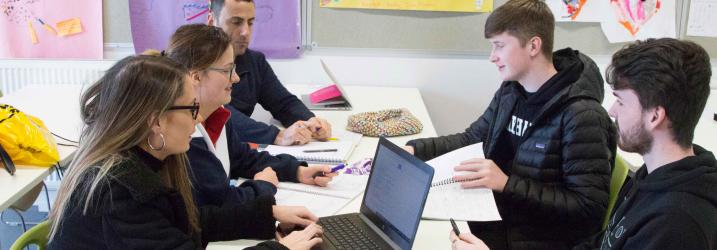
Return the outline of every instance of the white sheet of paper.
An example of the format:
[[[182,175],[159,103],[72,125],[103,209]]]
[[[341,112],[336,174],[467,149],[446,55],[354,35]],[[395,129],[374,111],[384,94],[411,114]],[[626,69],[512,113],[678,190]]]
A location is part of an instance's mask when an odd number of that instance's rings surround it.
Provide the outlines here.
[[[460,187],[460,183],[454,183],[452,184],[444,185],[433,187],[428,195],[422,218],[430,219],[447,220],[450,218],[461,221],[499,221],[501,218],[496,205],[492,191],[486,188],[464,189]]]
[[[551,10],[557,22],[600,22],[604,19],[602,17],[609,13],[610,9],[609,1],[605,0],[587,0],[575,17],[573,19],[568,10],[567,6],[564,2],[564,0],[546,0],[546,3]]]
[[[322,187],[298,183],[280,182],[277,189],[285,189],[309,193],[312,193],[339,198],[352,199],[364,191],[368,180],[368,175],[360,175],[340,174],[334,178],[326,187]]]
[[[315,215],[319,217],[322,217],[334,215],[351,201],[351,199],[320,195],[285,189],[278,189],[278,190],[275,196],[277,205],[296,206],[304,206]]]
[[[687,36],[717,37],[717,0],[691,0],[687,28]]]

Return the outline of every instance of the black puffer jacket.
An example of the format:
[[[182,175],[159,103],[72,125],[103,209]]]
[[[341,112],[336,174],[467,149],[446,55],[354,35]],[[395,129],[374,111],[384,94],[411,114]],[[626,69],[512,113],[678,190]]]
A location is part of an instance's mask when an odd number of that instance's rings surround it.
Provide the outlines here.
[[[604,217],[608,199],[609,182],[616,148],[616,131],[611,120],[601,104],[604,93],[603,80],[597,67],[590,58],[571,49],[565,49],[554,53],[554,63],[559,72],[564,61],[582,62],[580,78],[562,89],[540,109],[532,126],[526,131],[509,167],[509,179],[502,193],[495,194],[502,217],[509,249],[566,249],[583,239],[597,232]],[[408,141],[408,145],[415,147],[415,155],[422,159],[427,160],[464,146],[482,141],[485,156],[488,160],[497,155],[497,138],[505,130],[517,99],[517,82],[504,82],[494,97],[485,113],[464,132],[446,136]]]

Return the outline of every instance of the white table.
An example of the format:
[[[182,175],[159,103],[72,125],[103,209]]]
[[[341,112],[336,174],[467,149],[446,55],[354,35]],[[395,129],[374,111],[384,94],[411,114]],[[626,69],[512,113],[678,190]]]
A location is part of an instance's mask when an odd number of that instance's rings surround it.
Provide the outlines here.
[[[40,118],[51,131],[73,140],[79,139],[79,104],[80,86],[74,85],[58,85],[56,86],[29,86],[0,98],[0,103],[9,104],[27,114]],[[16,202],[51,173],[54,168],[17,165],[15,175],[11,176],[4,169],[0,170],[0,211],[4,210]],[[59,146],[58,150],[62,160],[74,152],[74,147]]]
[[[695,129],[695,134],[693,142],[712,152],[717,152],[717,122],[713,118],[715,112],[717,112],[717,94],[715,90],[712,90],[703,113]],[[631,171],[635,171],[644,164],[642,156],[636,153],[630,153],[623,151],[618,148],[618,154],[624,158],[629,163]],[[608,110],[616,98],[612,95],[612,90],[607,86],[603,103],[603,107]]]
[[[344,88],[352,102],[353,110],[349,111],[312,111],[318,116],[326,119],[335,127],[345,128],[348,116],[359,112],[374,111],[390,108],[406,108],[423,123],[423,131],[415,135],[388,138],[398,145],[403,145],[408,141],[412,139],[438,136],[436,132],[419,91],[415,88],[366,87],[354,86],[345,86]],[[413,247],[415,249],[446,249],[451,247],[448,238],[451,227],[449,222],[443,221],[421,220]],[[351,162],[367,157],[373,157],[379,138],[364,136],[350,157]],[[261,241],[243,240],[238,241],[216,242],[210,243],[207,249],[236,249],[240,246],[251,246]],[[363,196],[359,195],[336,214],[355,213],[359,211]],[[307,93],[316,88],[311,86],[303,85],[286,85],[287,89],[298,96],[302,93]],[[467,223],[463,222],[458,222],[461,231],[469,232]]]
[[[55,85],[51,86],[29,86],[4,97],[0,99],[0,103],[8,103],[26,113],[31,114],[43,120],[48,129],[69,139],[78,140],[81,129],[81,123],[79,113],[79,97],[83,87],[79,85]],[[354,107],[352,111],[314,111],[317,115],[330,121],[335,128],[345,128],[348,116],[357,112],[374,111],[390,108],[406,108],[423,123],[423,129],[421,133],[409,136],[393,137],[389,140],[399,145],[404,145],[408,140],[436,136],[436,132],[419,91],[415,88],[396,88],[347,86],[346,89]],[[47,168],[23,168],[17,169],[16,176],[10,177],[4,170],[0,171],[0,208],[4,209],[16,201],[52,172]],[[450,246],[447,236],[450,229],[450,223],[442,221],[433,221],[421,220],[414,246],[415,249],[444,249]],[[379,138],[363,137],[351,155],[350,161],[355,161],[365,157],[373,157]],[[258,241],[242,240],[240,241],[218,242],[210,244],[207,248],[214,249],[235,249],[239,246],[255,245]],[[337,214],[358,212],[362,199],[362,194],[354,199]],[[317,86],[300,85],[287,85],[288,89],[294,93],[308,93]],[[60,147],[61,159],[74,152],[74,148]],[[458,222],[463,231],[468,229],[467,224]]]

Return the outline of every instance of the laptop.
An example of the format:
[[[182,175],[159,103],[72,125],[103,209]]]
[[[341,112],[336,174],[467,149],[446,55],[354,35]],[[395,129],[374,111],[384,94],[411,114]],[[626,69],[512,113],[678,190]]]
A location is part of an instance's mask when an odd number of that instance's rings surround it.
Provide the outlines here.
[[[361,207],[359,213],[338,215],[320,218],[318,223],[324,228],[323,241],[319,248],[324,249],[411,249],[415,238],[434,172],[433,168],[381,136],[375,155],[368,183],[365,190]]]
[[[329,77],[336,86],[341,94],[341,97],[333,98],[323,102],[314,104],[310,100],[309,94],[303,94],[301,97],[302,102],[305,104],[308,109],[313,110],[351,110],[352,108],[351,102],[349,100],[345,90],[344,90],[339,82],[330,70],[323,60],[320,60],[324,71]]]

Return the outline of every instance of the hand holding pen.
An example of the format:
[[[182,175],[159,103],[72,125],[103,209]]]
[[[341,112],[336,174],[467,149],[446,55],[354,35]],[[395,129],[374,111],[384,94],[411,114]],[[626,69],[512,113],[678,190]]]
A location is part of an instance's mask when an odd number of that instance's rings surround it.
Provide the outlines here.
[[[331,171],[328,173],[336,173],[337,171],[342,169],[345,168],[345,164],[341,163],[343,164],[340,164],[331,168]],[[314,178],[322,176],[326,176],[326,173],[324,172],[318,172],[313,175]]]
[[[332,167],[327,165],[313,165],[306,167],[299,167],[297,171],[297,175],[299,182],[310,185],[327,186],[329,182],[331,182],[332,178],[339,174],[335,172],[341,168],[333,167],[337,170],[332,171]]]
[[[449,238],[451,242],[451,248],[458,250],[488,250],[489,248],[484,242],[472,234],[470,233],[465,233],[461,234],[454,220],[450,217],[450,224],[451,222],[452,229],[450,233]]]

